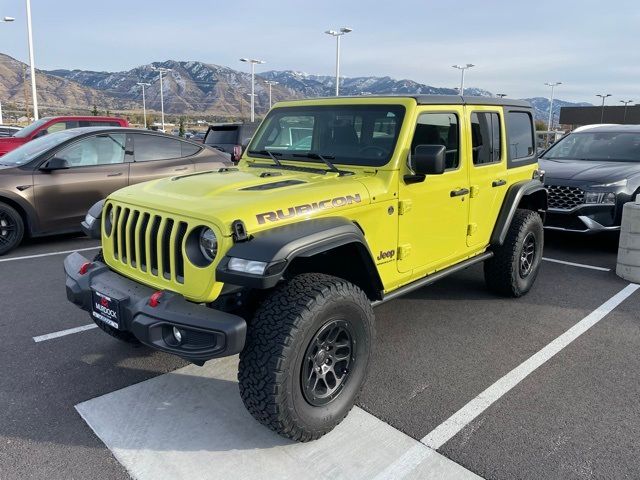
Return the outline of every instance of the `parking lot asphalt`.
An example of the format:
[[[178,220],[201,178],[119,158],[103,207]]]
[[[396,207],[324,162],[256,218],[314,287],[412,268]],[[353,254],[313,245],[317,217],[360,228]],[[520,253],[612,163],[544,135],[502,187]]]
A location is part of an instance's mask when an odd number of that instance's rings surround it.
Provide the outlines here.
[[[490,294],[484,287],[481,267],[474,267],[376,308],[377,344],[371,371],[358,405],[382,421],[418,440],[422,439],[504,375],[513,370],[629,285],[615,276],[616,238],[571,236],[548,233],[545,258],[600,268],[596,269],[545,261],[533,290],[521,299],[503,299]],[[0,261],[0,326],[6,335],[0,357],[3,367],[0,376],[0,478],[128,478],[128,473],[76,412],[74,405],[183,367],[182,360],[146,349],[118,343],[96,328],[36,343],[33,337],[92,323],[88,315],[65,301],[62,263],[65,254],[39,255],[95,246],[97,242],[73,235],[32,241]],[[638,359],[640,344],[640,292],[635,292],[604,318],[503,395],[437,450],[467,469],[486,478],[630,478],[640,476],[636,440],[640,434]]]

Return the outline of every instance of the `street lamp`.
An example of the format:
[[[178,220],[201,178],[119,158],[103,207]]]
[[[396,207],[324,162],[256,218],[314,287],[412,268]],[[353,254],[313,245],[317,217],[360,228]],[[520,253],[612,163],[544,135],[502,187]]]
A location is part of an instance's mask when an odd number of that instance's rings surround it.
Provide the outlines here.
[[[603,123],[604,115],[605,99],[608,97],[613,96],[610,94],[598,94],[595,96],[602,98],[601,117],[601,122],[600,120],[601,125]]]
[[[5,16],[2,20],[2,22],[8,22],[6,23],[12,22],[16,19],[12,17]],[[4,123],[3,122],[2,109],[2,105],[0,100],[0,124]]]
[[[348,27],[341,27],[338,31],[334,30],[328,30],[323,32],[336,38],[336,69],[335,78],[336,76],[335,86],[336,96],[339,96],[339,89],[340,67],[340,37],[344,35],[353,31],[353,29]]]
[[[150,83],[138,82],[136,84],[142,87],[143,112],[144,124],[144,126],[145,130],[147,128],[146,111],[145,92],[145,88],[146,86],[150,86]]]
[[[271,109],[272,105],[272,86],[276,85],[280,82],[267,80],[267,81],[264,82],[269,86],[269,109]]]
[[[31,11],[30,0],[26,0],[27,27],[28,33],[28,41],[29,55],[31,78],[31,84],[33,101],[34,119],[38,121],[39,117],[37,100],[35,70],[34,61],[33,45],[32,30]]]
[[[239,61],[252,64],[251,65],[251,122],[255,122],[255,64],[263,64],[267,62],[261,60],[246,58],[241,58]]]
[[[162,131],[165,132],[164,108],[163,97],[163,73],[173,71],[169,68],[151,66],[152,70],[159,72],[160,86],[161,108],[161,115]]]
[[[552,131],[553,127],[553,109],[554,95],[554,91],[555,87],[562,84],[562,82],[546,82],[545,85],[551,87],[550,105],[548,125],[547,126],[549,131]]]
[[[630,99],[628,100],[620,100],[620,102],[624,104],[623,125],[624,124],[626,123],[627,106],[628,104],[633,102],[634,101]],[[1,122],[1,116],[0,118],[0,124]]]
[[[461,96],[464,95],[464,80],[465,70],[471,68],[475,66],[476,65],[468,63],[465,65],[453,65],[452,68],[460,69],[461,73],[461,78],[460,91],[459,93]]]

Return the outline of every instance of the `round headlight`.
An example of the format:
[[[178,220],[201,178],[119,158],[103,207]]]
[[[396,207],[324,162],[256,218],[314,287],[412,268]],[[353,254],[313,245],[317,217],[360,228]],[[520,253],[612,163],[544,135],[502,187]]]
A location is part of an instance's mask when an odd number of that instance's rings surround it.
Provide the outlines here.
[[[202,253],[209,261],[213,261],[217,254],[218,247],[218,243],[217,238],[214,232],[209,228],[206,227],[201,230],[199,240],[200,249]]]

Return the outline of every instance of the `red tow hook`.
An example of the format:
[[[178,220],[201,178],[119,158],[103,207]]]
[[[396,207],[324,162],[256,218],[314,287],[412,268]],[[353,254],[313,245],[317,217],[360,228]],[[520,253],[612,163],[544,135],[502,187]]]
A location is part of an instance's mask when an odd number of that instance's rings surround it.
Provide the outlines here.
[[[160,304],[160,300],[163,295],[163,291],[157,291],[151,295],[148,303],[150,307],[155,308]]]
[[[82,264],[78,272],[81,275],[85,275],[88,271],[93,265],[93,263],[91,262],[86,262]]]

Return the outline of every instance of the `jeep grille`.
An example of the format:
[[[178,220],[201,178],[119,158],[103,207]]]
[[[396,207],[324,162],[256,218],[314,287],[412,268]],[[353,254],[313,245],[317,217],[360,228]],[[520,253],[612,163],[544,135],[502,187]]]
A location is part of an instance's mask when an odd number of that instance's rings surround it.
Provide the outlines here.
[[[584,200],[584,191],[577,187],[553,185],[547,186],[549,208],[565,210],[569,210],[583,204]]]

